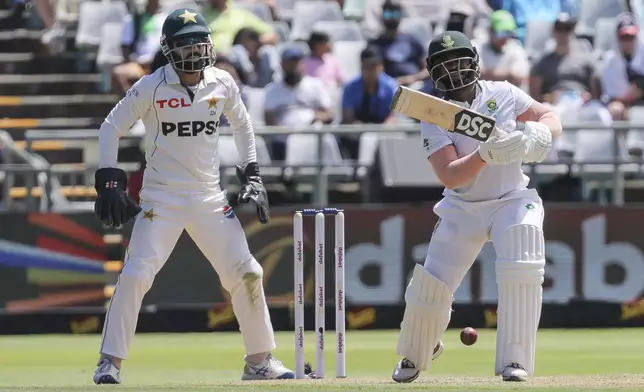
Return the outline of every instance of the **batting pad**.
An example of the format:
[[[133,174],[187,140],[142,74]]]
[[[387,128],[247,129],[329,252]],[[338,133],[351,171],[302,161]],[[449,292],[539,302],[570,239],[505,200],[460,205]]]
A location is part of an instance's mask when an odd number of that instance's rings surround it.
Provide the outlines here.
[[[430,365],[435,347],[450,321],[453,296],[447,285],[432,275],[419,264],[417,264],[410,282],[406,290],[405,296],[406,306],[397,347],[397,353],[413,362],[418,370],[426,370]]]
[[[513,363],[517,363],[524,367],[528,374],[532,375],[534,371],[536,335],[541,314],[542,302],[542,287],[545,263],[545,249],[543,231],[537,226],[520,224],[511,226],[505,231],[496,247],[497,256],[496,267],[496,277],[498,288],[497,335],[495,374],[500,375],[507,366]]]

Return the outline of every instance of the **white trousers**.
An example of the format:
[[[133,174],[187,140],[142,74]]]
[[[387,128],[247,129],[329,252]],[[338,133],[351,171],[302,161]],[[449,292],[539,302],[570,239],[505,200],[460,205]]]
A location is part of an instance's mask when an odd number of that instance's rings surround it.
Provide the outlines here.
[[[143,210],[136,218],[120,276],[106,316],[100,352],[123,359],[127,357],[136,328],[138,316],[143,298],[152,285],[155,276],[164,265],[182,233],[185,229],[212,265],[219,276],[223,287],[231,294],[231,302],[239,324],[247,355],[268,352],[275,348],[274,335],[264,295],[262,283],[263,272],[261,266],[252,256],[242,227],[222,192],[169,191],[145,188],[141,194],[141,206]]]
[[[445,198],[435,205],[434,210],[439,219],[429,244],[427,255],[424,265],[425,269],[448,286],[452,292],[456,291],[486,242],[491,241],[496,247],[503,233],[511,226],[519,224],[532,225],[542,229],[544,216],[544,212],[541,200],[535,189],[517,190],[497,200],[478,202],[465,202],[451,197]]]

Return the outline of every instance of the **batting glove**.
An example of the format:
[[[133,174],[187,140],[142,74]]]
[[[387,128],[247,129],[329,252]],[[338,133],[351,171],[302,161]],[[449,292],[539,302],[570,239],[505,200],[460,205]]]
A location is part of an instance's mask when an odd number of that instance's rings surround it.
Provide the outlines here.
[[[525,154],[523,158],[523,162],[528,163],[539,163],[545,160],[548,155],[553,143],[552,134],[549,128],[545,124],[529,121],[525,123],[525,128],[524,133],[528,139]]]
[[[482,160],[489,164],[496,165],[502,165],[521,160],[526,150],[527,138],[521,131],[514,131],[508,134],[504,134],[494,135],[485,142],[480,144],[479,149],[479,154]]]

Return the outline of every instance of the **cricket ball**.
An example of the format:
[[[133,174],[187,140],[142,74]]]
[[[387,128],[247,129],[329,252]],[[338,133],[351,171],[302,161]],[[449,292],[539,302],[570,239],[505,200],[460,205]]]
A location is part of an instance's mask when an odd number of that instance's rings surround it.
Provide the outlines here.
[[[478,335],[477,331],[474,328],[470,327],[465,327],[461,332],[460,337],[461,341],[464,345],[471,346],[477,341]]]

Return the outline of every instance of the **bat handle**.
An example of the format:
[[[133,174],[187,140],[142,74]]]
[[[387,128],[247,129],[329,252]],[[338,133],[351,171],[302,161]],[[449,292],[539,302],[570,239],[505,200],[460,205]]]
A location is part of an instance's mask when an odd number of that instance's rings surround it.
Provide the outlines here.
[[[492,132],[492,136],[507,136],[509,133],[506,131],[502,129],[497,126],[495,126],[495,129],[493,133]]]

